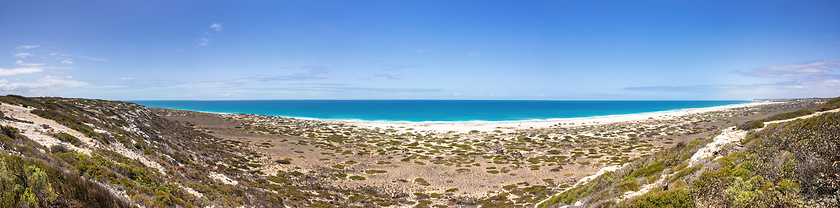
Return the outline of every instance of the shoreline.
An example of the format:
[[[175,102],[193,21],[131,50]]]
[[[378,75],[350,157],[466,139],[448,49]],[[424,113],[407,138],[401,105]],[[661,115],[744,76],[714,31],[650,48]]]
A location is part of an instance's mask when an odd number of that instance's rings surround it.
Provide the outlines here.
[[[311,121],[331,123],[340,123],[354,125],[368,128],[393,129],[400,133],[405,133],[411,131],[417,132],[440,133],[467,133],[471,131],[489,132],[496,131],[500,131],[503,133],[510,133],[518,130],[531,129],[540,129],[549,128],[554,126],[565,127],[575,127],[589,125],[595,125],[634,121],[666,119],[678,117],[690,114],[727,110],[738,108],[749,107],[779,103],[782,102],[766,101],[755,101],[748,103],[734,104],[719,106],[696,108],[690,108],[651,112],[583,117],[523,120],[501,121],[485,121],[481,120],[471,121],[424,121],[420,122],[408,121],[393,121],[377,120],[373,121],[354,119],[350,120],[340,119],[325,119],[306,117],[300,117],[278,116],[248,113],[224,113],[204,111],[186,110],[197,112],[223,115],[246,114],[288,118],[306,121]],[[172,109],[170,108],[160,108],[163,109]]]
[[[588,107],[582,106],[536,106],[529,104],[527,110],[521,110],[516,106],[497,106],[477,111],[462,108],[466,106],[455,106],[451,109],[445,106],[432,107],[428,106],[420,106],[421,110],[432,109],[442,109],[447,111],[431,113],[435,115],[419,116],[388,116],[394,114],[416,113],[413,104],[390,103],[385,111],[368,109],[345,110],[338,110],[326,105],[324,109],[315,109],[313,110],[322,113],[299,113],[293,105],[290,109],[276,111],[263,108],[266,106],[247,107],[243,104],[229,106],[217,105],[201,107],[193,106],[188,103],[182,104],[161,104],[150,101],[150,103],[127,101],[149,107],[192,111],[206,113],[229,114],[250,114],[291,118],[302,120],[312,120],[330,122],[359,123],[394,123],[417,124],[483,124],[533,122],[549,122],[585,118],[665,112],[669,112],[703,108],[711,108],[725,106],[735,106],[754,103],[769,102],[761,100],[696,100],[700,102],[715,101],[727,101],[723,103],[714,103],[721,106],[710,106],[690,104],[680,104],[676,106],[665,105],[667,106],[641,108],[634,110],[622,106],[600,104]],[[641,102],[654,102],[649,105],[660,105],[657,100],[637,100]],[[300,110],[302,112],[309,112],[313,108]],[[615,100],[615,102],[630,102],[622,100]],[[662,100],[666,102],[673,102],[669,100]],[[611,103],[613,100],[604,100]],[[674,100],[678,103],[683,100]],[[384,104],[378,104],[381,108]],[[461,114],[462,110],[467,113]],[[340,102],[346,100],[335,100]]]
[[[294,118],[304,120],[312,120],[326,122],[344,123],[372,128],[379,128],[383,129],[394,128],[400,132],[404,132],[408,129],[412,129],[412,131],[423,131],[441,133],[465,133],[476,130],[483,132],[489,132],[498,130],[507,133],[525,129],[534,129],[547,128],[555,126],[570,127],[605,124],[621,122],[639,121],[643,120],[672,118],[690,114],[718,111],[778,103],[769,101],[759,101],[755,102],[700,108],[693,108],[651,112],[600,116],[531,120],[509,121],[467,121],[439,122],[435,121],[429,122],[389,121],[372,121],[342,120],[314,119]]]

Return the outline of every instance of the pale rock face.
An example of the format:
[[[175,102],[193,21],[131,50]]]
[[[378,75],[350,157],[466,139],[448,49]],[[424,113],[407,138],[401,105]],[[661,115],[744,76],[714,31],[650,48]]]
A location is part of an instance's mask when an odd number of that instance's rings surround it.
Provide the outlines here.
[[[742,130],[738,130],[733,126],[722,131],[719,135],[715,137],[713,142],[708,144],[704,147],[699,150],[691,157],[689,163],[689,167],[698,165],[701,159],[710,157],[714,155],[714,152],[718,151],[722,147],[727,144],[733,143],[741,140],[746,136],[747,132]]]
[[[238,181],[233,180],[226,176],[226,175],[214,172],[210,172],[209,175],[209,177],[215,180],[217,180],[225,184],[230,185],[237,185],[238,183]]]

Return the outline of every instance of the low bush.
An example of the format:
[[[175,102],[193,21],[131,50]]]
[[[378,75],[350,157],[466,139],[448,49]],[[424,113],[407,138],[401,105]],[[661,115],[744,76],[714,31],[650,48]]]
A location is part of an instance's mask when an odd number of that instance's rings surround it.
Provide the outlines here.
[[[54,137],[59,140],[70,143],[76,146],[80,146],[81,145],[81,141],[76,137],[67,133],[61,132],[54,135]]]
[[[840,97],[836,97],[838,98],[833,98],[825,102],[818,110],[819,111],[825,111],[840,108]]]
[[[663,191],[645,194],[634,198],[628,203],[621,206],[623,207],[654,208],[666,208],[689,207],[694,207],[694,203],[693,198],[687,190],[683,189],[677,189],[675,190]]]

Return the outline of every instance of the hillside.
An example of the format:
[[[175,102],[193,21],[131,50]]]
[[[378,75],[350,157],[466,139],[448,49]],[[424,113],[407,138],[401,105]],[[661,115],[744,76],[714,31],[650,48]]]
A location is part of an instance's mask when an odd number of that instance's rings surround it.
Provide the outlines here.
[[[228,144],[220,139],[191,129],[185,125],[160,118],[146,108],[135,104],[114,101],[56,98],[30,98],[15,96],[0,97],[5,112],[2,116],[8,125],[3,125],[2,155],[0,174],[3,181],[3,206],[35,204],[44,207],[133,207],[137,205],[147,207],[191,207],[195,205],[228,207],[242,205],[271,206],[282,201],[276,192],[265,189],[267,185],[237,186],[237,181],[244,183],[259,180],[254,174],[220,164],[232,160],[246,161],[259,156],[234,144]]]
[[[817,112],[807,109],[774,115],[763,119],[749,121],[721,132],[716,137],[697,139],[687,143],[681,143],[669,149],[624,165],[614,171],[607,172],[579,186],[554,196],[537,207],[759,207],[840,207],[840,149],[840,114],[836,108],[838,97],[824,103],[812,108],[822,112]]]

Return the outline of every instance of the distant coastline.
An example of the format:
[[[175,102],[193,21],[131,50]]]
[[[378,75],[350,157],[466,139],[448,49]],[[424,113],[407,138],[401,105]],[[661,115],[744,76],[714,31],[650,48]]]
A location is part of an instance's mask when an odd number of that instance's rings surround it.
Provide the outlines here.
[[[502,101],[460,100],[296,100],[188,101],[169,100],[167,101],[128,101],[146,106],[214,113],[241,113],[288,117],[299,119],[359,123],[396,123],[421,125],[432,124],[497,124],[531,122],[558,122],[572,120],[608,119],[615,117],[624,117],[640,114],[656,115],[695,109],[743,105],[757,102],[753,101],[598,101],[551,101],[517,100]]]
[[[655,119],[671,119],[685,115],[717,111],[723,111],[732,109],[777,103],[778,102],[750,102],[748,103],[736,104],[699,108],[680,109],[663,111],[599,116],[534,120],[506,121],[483,121],[477,122],[473,121],[451,122],[403,122],[381,121],[335,121],[338,122],[344,122],[367,127],[388,129],[386,128],[400,127],[398,132],[403,133],[410,129],[417,131],[446,132],[452,132],[465,133],[471,131],[475,131],[488,132],[492,131],[513,132],[524,129],[535,129],[548,128],[554,126],[562,126],[567,127],[587,125],[594,125]]]

